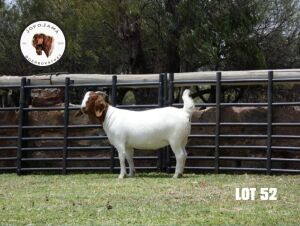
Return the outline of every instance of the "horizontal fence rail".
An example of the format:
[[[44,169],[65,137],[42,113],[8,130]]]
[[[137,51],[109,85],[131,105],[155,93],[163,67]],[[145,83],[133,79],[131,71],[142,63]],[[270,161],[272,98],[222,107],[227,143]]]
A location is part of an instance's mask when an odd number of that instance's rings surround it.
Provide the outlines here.
[[[300,146],[282,145],[277,145],[277,140],[300,140],[300,134],[274,134],[274,130],[278,128],[296,128],[300,126],[300,119],[296,122],[274,122],[274,107],[300,106],[300,102],[296,101],[290,102],[273,102],[273,86],[279,83],[291,83],[300,81],[300,71],[295,75],[286,79],[282,76],[274,78],[274,71],[265,71],[263,78],[231,79],[228,74],[224,80],[222,72],[216,72],[213,77],[210,72],[208,79],[185,79],[176,80],[176,76],[181,75],[171,73],[157,75],[157,81],[145,81],[119,82],[117,76],[112,76],[110,82],[90,84],[76,84],[66,76],[64,85],[31,85],[31,81],[23,76],[20,85],[0,86],[0,89],[14,88],[20,90],[19,107],[0,107],[0,113],[17,112],[18,122],[12,125],[0,125],[0,172],[15,172],[19,175],[25,172],[42,171],[52,171],[64,174],[75,171],[105,171],[113,173],[120,169],[116,149],[110,145],[100,124],[70,124],[70,115],[81,108],[70,103],[70,94],[72,89],[79,88],[97,89],[104,88],[109,91],[111,104],[116,107],[134,110],[149,109],[170,106],[182,108],[183,103],[174,103],[175,88],[182,86],[209,85],[214,87],[215,103],[196,103],[197,108],[215,108],[213,122],[192,122],[192,131],[197,131],[197,128],[206,128],[214,132],[206,134],[192,132],[189,138],[189,142],[186,147],[188,154],[185,170],[192,172],[212,172],[216,173],[231,172],[259,172],[268,174],[277,173],[300,173],[300,154],[293,155],[293,153],[300,153]],[[258,103],[222,103],[222,89],[229,84],[263,84],[267,86],[266,102]],[[175,158],[169,146],[159,150],[153,151],[146,155],[144,151],[134,157],[137,169],[164,172],[173,172],[175,168]],[[117,100],[119,90],[126,87],[151,88],[157,90],[157,104],[129,105],[118,105]],[[266,122],[224,122],[223,110],[229,107],[257,107],[266,109]],[[64,91],[63,106],[39,107],[29,107],[30,92],[34,89],[45,89],[48,88],[58,88]],[[50,112],[59,112],[63,115],[60,125],[32,125],[29,121],[29,113]],[[230,134],[222,132],[227,128],[261,128],[264,133],[254,134]],[[258,144],[233,144],[233,140],[259,140]],[[102,133],[83,136],[82,130],[98,130]],[[284,157],[273,154],[277,151],[292,153],[292,157]],[[87,141],[93,141],[95,145],[90,146],[78,145],[78,142],[83,144]],[[51,136],[42,131],[60,131]],[[32,146],[32,142],[40,141],[43,146]],[[14,131],[13,135],[5,135],[7,130]],[[292,164],[292,167],[282,167],[282,164]],[[242,153],[249,154],[251,156],[238,156]],[[252,165],[243,165],[244,162],[256,164]],[[254,157],[252,151],[258,153]]]

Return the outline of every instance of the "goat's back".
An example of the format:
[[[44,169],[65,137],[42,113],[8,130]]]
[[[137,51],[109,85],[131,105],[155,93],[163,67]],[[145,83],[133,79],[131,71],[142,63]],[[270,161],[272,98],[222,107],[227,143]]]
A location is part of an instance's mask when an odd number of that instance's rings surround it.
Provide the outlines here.
[[[182,109],[171,107],[162,108],[143,111],[132,111],[114,108],[111,108],[108,112],[110,122],[104,123],[109,125],[105,129],[110,140],[118,140],[117,142],[126,141],[126,145],[141,149],[156,149],[168,145],[172,140],[175,141],[186,140],[190,130],[189,114]]]

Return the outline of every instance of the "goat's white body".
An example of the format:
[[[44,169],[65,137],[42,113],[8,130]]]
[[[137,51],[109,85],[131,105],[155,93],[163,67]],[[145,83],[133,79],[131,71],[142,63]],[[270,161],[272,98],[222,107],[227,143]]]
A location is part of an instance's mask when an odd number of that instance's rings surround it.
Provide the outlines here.
[[[142,111],[131,111],[120,109],[110,106],[108,109],[103,125],[103,127],[111,143],[115,146],[124,146],[125,148],[146,149],[157,149],[166,146],[171,143],[175,143],[179,142],[181,146],[186,142],[188,134],[190,133],[190,114],[183,110],[171,107]]]

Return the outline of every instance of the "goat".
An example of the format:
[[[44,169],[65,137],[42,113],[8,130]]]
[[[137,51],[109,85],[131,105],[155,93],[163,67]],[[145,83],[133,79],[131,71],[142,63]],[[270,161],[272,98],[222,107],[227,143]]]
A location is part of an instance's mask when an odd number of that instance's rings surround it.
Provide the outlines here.
[[[182,97],[185,106],[181,109],[173,107],[167,107],[142,111],[134,111],[119,109],[110,105],[107,99],[107,95],[102,92],[96,92],[90,91],[86,93],[82,101],[80,112],[86,114],[90,117],[98,119],[103,126],[103,128],[107,135],[110,143],[117,149],[119,157],[121,170],[119,177],[121,179],[127,175],[126,172],[125,159],[127,159],[130,168],[128,176],[134,176],[135,172],[133,159],[134,149],[154,150],[170,145],[176,157],[176,169],[173,177],[177,178],[182,176],[187,155],[185,148],[191,128],[191,117],[194,107],[194,103],[190,96],[190,90],[185,90]]]

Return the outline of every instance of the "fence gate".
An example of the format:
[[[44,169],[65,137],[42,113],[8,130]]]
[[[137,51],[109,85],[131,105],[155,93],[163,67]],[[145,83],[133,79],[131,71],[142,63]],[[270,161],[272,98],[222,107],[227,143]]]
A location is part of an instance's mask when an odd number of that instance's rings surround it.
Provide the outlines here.
[[[109,92],[111,99],[111,104],[116,107],[137,110],[169,106],[182,107],[181,103],[174,103],[174,94],[180,91],[177,87],[185,87],[207,85],[215,87],[215,103],[204,103],[200,102],[196,104],[197,108],[210,108],[213,115],[210,121],[192,121],[192,130],[187,147],[188,156],[185,171],[196,172],[213,172],[217,173],[230,172],[260,172],[268,174],[277,173],[300,173],[299,145],[279,145],[277,140],[299,140],[300,136],[297,129],[293,130],[298,134],[280,134],[274,133],[274,128],[299,128],[300,120],[293,122],[274,122],[274,108],[293,106],[300,106],[300,101],[288,102],[273,102],[273,86],[279,83],[289,83],[300,82],[300,78],[288,79],[274,79],[273,71],[269,71],[267,79],[222,80],[222,72],[217,72],[215,78],[210,80],[176,80],[174,74],[159,74],[157,82],[137,82],[119,83],[116,76],[112,76],[112,82],[105,84],[76,84],[67,77],[64,85],[31,85],[30,80],[22,78],[20,86],[0,86],[2,90],[19,89],[19,107],[0,107],[0,116],[3,122],[0,126],[0,172],[15,172],[19,175],[25,172],[42,171],[52,171],[64,174],[74,171],[98,171],[115,172],[119,171],[119,164],[116,150],[109,143],[105,134],[97,132],[102,128],[98,123],[88,124],[85,120],[76,125],[73,115],[80,107],[70,104],[70,93],[79,88],[99,89],[104,88]],[[239,84],[254,84],[259,83],[267,86],[266,93],[267,101],[254,103],[223,103],[222,88],[234,83]],[[148,170],[172,173],[175,168],[175,158],[169,146],[159,150],[150,152],[136,150],[135,163],[137,170]],[[158,94],[157,103],[140,105],[117,105],[118,91],[127,87],[156,88]],[[29,106],[31,89],[57,88],[64,91],[64,105],[47,107],[35,107]],[[246,122],[242,121],[236,122],[225,121],[224,111],[232,107],[254,107],[265,110],[265,121],[255,122]],[[228,134],[224,132],[228,128],[258,128],[265,133],[239,134]],[[229,142],[233,140],[252,140],[250,139],[260,140],[261,145],[245,144],[237,145]],[[54,124],[39,124],[37,120],[42,118],[44,122],[54,115],[58,121]],[[214,133],[199,133],[199,128],[206,128]],[[255,152],[259,153],[255,156],[248,156]],[[277,155],[282,152],[283,157]]]

